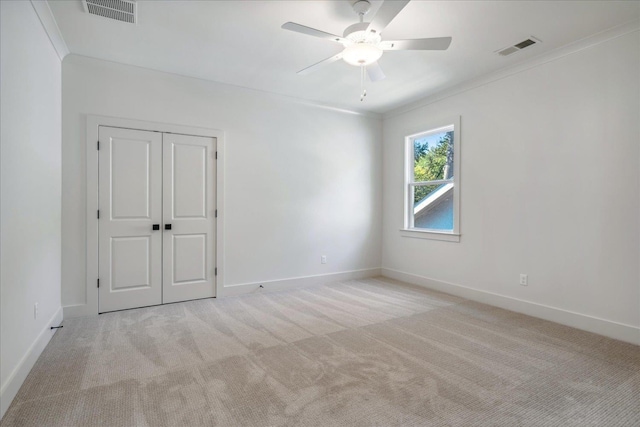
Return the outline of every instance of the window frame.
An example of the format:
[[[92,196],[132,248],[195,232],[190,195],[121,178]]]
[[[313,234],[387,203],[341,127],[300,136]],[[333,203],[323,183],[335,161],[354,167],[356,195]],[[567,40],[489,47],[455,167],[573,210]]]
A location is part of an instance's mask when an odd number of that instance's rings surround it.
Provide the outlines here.
[[[461,137],[460,116],[450,117],[451,118],[433,121],[424,126],[427,130],[412,134],[405,137],[404,148],[404,204],[403,227],[400,231],[403,237],[420,238],[456,242],[460,242],[460,143]],[[414,181],[414,168],[415,164],[414,153],[414,140],[442,132],[453,126],[453,147],[454,151],[453,158],[453,177],[448,180],[420,181]],[[442,184],[453,182],[453,230],[449,231],[421,228],[415,228],[414,223],[414,214],[413,187]]]

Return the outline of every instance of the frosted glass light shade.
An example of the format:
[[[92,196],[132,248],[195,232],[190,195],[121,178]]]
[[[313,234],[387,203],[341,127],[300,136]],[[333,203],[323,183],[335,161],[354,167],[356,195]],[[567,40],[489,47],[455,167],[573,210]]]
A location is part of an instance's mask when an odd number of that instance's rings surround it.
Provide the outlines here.
[[[344,61],[355,66],[365,66],[371,64],[379,59],[383,55],[383,50],[376,45],[365,43],[356,43],[345,48],[343,55]]]

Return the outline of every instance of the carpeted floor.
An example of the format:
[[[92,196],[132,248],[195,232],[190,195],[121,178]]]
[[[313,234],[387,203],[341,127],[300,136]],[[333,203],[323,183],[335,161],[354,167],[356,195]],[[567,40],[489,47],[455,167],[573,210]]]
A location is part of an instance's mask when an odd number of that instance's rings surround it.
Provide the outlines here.
[[[381,278],[376,278],[281,292],[187,302],[65,321],[38,361],[2,421],[2,426],[186,426],[190,425],[331,426],[640,426],[640,347],[522,315]]]

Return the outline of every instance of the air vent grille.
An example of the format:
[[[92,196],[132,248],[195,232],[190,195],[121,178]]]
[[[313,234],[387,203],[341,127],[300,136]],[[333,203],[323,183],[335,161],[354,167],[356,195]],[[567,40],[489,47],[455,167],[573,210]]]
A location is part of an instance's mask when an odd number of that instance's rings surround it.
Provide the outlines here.
[[[91,14],[128,23],[136,23],[136,4],[135,0],[82,0],[85,11]]]
[[[531,37],[514,45],[498,50],[497,53],[502,56],[507,56],[517,52],[532,45],[540,43],[540,40],[534,37]]]
[[[515,47],[519,49],[523,49],[536,43],[537,42],[531,39],[527,39],[515,45]]]

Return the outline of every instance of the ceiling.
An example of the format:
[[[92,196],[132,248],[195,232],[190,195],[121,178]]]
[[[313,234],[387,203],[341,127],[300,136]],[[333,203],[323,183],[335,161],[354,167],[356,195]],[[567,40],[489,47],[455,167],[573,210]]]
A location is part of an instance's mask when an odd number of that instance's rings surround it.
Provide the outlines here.
[[[640,1],[411,1],[382,34],[385,40],[453,36],[453,42],[447,51],[416,51],[386,52],[379,61],[387,77],[384,81],[366,84],[368,96],[360,102],[359,69],[340,61],[305,76],[297,75],[297,71],[341,51],[341,44],[280,29],[283,23],[291,21],[340,35],[348,25],[358,22],[348,0],[318,1],[186,1],[138,1],[138,24],[132,25],[84,13],[81,0],[49,0],[53,14],[71,53],[205,79],[352,109],[382,113],[455,85],[514,64],[613,27],[640,19]],[[495,51],[522,41],[532,35],[543,42],[507,57],[498,56]],[[381,1],[372,1],[373,6],[369,16],[377,10]]]

